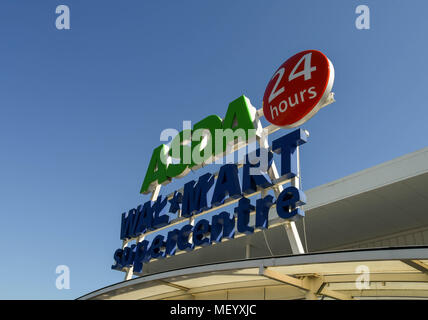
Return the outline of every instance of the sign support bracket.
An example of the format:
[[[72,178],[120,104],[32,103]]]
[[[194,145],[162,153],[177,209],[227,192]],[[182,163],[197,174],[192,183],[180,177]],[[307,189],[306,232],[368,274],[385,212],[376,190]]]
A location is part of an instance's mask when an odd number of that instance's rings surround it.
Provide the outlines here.
[[[287,235],[291,248],[293,254],[304,254],[305,251],[300,238],[297,227],[294,221],[287,221],[285,224],[285,228]],[[300,190],[300,150],[298,145],[297,147],[297,175],[291,179],[291,185]],[[268,171],[268,174],[272,181],[276,180],[280,177],[275,163],[273,160],[271,167]],[[267,148],[269,147],[267,139],[266,129],[263,129],[262,135],[258,137],[259,146],[262,148]],[[273,189],[276,197],[283,191],[283,185],[279,185]]]

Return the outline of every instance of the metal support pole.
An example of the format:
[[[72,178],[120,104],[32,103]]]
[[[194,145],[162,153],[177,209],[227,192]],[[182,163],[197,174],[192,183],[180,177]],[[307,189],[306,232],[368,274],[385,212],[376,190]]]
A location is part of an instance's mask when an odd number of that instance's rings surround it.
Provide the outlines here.
[[[294,221],[287,221],[285,224],[285,228],[293,254],[301,254],[305,253],[305,251],[300,238],[296,225]],[[297,176],[291,180],[291,185],[299,189],[300,187],[300,161],[299,146],[297,146]],[[279,178],[279,174],[274,161],[273,160],[271,168],[268,173],[272,180]],[[281,184],[278,188],[274,188],[275,195],[277,198],[284,188]]]
[[[124,280],[130,280],[132,278],[133,274],[133,268],[132,266],[129,268],[125,268],[125,276]],[[124,249],[128,246],[129,242],[129,240],[123,240],[122,247],[122,249]]]
[[[290,221],[285,224],[285,226],[286,232],[289,239],[293,254],[301,254],[305,253],[299,234],[296,225],[294,221]],[[297,176],[291,179],[291,185],[297,188],[298,189],[300,189],[300,173],[300,153],[299,146],[297,146],[297,151],[296,149],[297,157]]]

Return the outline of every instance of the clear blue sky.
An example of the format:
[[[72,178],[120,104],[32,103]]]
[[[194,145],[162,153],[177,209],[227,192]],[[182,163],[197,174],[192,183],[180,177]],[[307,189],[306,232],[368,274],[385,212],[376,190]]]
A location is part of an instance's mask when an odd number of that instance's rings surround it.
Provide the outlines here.
[[[120,213],[149,199],[138,194],[153,147],[159,146],[159,133],[166,128],[180,128],[182,120],[198,121],[210,114],[224,115],[229,102],[244,94],[259,108],[265,88],[275,69],[291,55],[306,49],[322,50],[335,65],[336,77],[334,87],[337,102],[322,110],[302,127],[311,132],[310,142],[302,148],[303,186],[308,189],[427,146],[427,127],[428,111],[426,99],[428,66],[427,19],[428,1],[341,0],[286,1],[224,0],[196,1],[4,0],[0,3],[0,250],[0,298],[69,299],[122,280],[124,274],[110,269],[114,250],[119,247]],[[58,31],[55,27],[55,7],[60,4],[70,5],[71,13],[71,30]],[[355,9],[358,4],[367,4],[371,11],[371,30],[357,30]],[[55,268],[63,263],[71,269],[71,290],[57,290]]]

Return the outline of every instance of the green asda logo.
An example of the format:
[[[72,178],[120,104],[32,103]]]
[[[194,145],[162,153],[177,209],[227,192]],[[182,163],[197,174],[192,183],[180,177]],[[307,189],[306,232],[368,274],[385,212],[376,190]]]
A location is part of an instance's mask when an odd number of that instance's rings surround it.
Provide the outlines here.
[[[258,118],[256,115],[257,111],[251,104],[250,100],[243,95],[230,103],[224,119],[221,118],[216,115],[211,115],[196,123],[191,130],[184,130],[175,136],[169,145],[163,144],[154,149],[141,189],[140,193],[146,194],[152,192],[160,185],[169,183],[174,178],[184,177],[191,169],[194,170],[205,164],[211,163],[215,160],[221,158],[235,147],[239,147],[246,144],[249,140],[255,138],[257,128],[261,128]]]

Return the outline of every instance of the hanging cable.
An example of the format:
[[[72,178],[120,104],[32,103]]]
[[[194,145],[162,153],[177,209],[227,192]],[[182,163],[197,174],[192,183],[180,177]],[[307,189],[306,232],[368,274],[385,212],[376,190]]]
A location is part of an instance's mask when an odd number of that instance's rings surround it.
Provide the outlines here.
[[[305,217],[303,217],[303,230],[304,236],[305,246],[305,250],[307,254],[309,252],[307,244],[306,228],[305,225]]]
[[[263,233],[265,241],[266,244],[271,256],[273,256],[273,253],[267,240],[267,236],[266,235],[265,230],[263,230]]]

